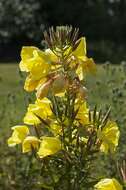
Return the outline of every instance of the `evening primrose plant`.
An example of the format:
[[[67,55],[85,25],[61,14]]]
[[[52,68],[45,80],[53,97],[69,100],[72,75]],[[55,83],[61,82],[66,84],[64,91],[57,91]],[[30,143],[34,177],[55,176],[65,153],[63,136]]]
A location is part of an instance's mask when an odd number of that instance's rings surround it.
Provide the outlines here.
[[[44,35],[47,48],[43,51],[36,47],[30,46],[23,47],[21,53],[21,61],[19,65],[21,71],[28,73],[24,85],[24,89],[29,92],[35,92],[36,96],[36,101],[29,105],[23,119],[23,124],[12,127],[12,134],[8,141],[8,145],[12,147],[13,146],[21,145],[23,153],[26,153],[26,156],[31,153],[33,159],[36,159],[40,165],[41,171],[38,175],[40,175],[39,187],[42,189],[63,190],[71,189],[72,190],[81,190],[93,189],[102,190],[106,189],[115,190],[122,190],[122,187],[116,179],[102,179],[94,175],[94,168],[93,164],[100,154],[113,154],[117,149],[120,133],[118,127],[115,121],[110,120],[110,108],[104,115],[100,109],[99,111],[95,105],[95,109],[90,109],[87,102],[87,90],[85,86],[86,76],[88,74],[96,74],[96,66],[93,59],[87,57],[86,42],[85,37],[78,38],[79,29],[75,28],[74,30],[71,26],[61,26],[55,28],[51,27],[48,32],[44,32]]]

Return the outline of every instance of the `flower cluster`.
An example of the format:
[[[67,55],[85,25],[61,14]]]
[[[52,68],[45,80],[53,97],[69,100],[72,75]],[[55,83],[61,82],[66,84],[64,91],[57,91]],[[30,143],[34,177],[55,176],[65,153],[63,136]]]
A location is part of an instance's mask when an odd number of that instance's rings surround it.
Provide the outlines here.
[[[102,152],[106,153],[113,153],[118,145],[118,142],[120,134],[117,124],[109,119],[110,110],[108,110],[106,114],[102,114],[100,110],[98,113],[96,106],[94,110],[90,110],[86,102],[87,90],[84,84],[86,78],[86,74],[89,73],[96,74],[96,66],[92,58],[87,58],[86,43],[84,36],[78,39],[78,29],[73,30],[72,27],[57,27],[55,32],[53,28],[49,29],[49,33],[45,32],[45,38],[48,48],[43,51],[35,47],[23,47],[21,53],[21,61],[19,66],[21,71],[26,71],[28,75],[25,82],[24,89],[29,92],[32,91],[36,91],[36,100],[34,104],[29,104],[28,108],[23,120],[23,125],[19,125],[12,127],[12,135],[8,140],[8,146],[14,146],[21,143],[23,153],[32,152],[35,154],[38,159],[58,157],[62,159],[64,154],[66,159],[71,160],[80,155],[82,155],[82,162],[86,160],[85,157],[94,153]],[[115,189],[121,190],[121,186],[113,179],[111,180],[107,179],[100,182],[95,186],[98,190],[109,189]]]

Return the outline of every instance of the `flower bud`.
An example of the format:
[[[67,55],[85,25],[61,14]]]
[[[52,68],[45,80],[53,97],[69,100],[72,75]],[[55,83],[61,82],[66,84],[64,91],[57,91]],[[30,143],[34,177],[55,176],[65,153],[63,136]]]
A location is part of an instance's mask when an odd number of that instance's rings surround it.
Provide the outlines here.
[[[86,98],[87,94],[87,88],[83,87],[85,86],[80,86],[79,91],[78,91],[81,98],[84,99]]]

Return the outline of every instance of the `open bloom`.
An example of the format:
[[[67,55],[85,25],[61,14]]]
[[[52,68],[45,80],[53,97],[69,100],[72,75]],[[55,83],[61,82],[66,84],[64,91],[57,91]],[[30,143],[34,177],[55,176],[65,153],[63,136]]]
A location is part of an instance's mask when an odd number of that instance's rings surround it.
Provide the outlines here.
[[[59,138],[53,137],[42,137],[42,141],[40,145],[40,147],[38,151],[38,154],[40,158],[46,157],[47,156],[52,155],[56,153],[60,150],[61,150],[61,140],[60,142]]]
[[[44,120],[48,119],[48,117],[52,115],[52,112],[50,106],[51,106],[51,102],[48,98],[44,98],[41,100],[37,99],[35,103],[36,104],[29,104],[28,110],[24,118],[24,123],[31,125],[37,125],[41,123],[41,119],[45,119]]]
[[[40,141],[37,137],[33,136],[27,136],[24,140],[22,144],[22,149],[23,153],[29,152],[33,150],[31,149],[38,149],[39,145],[39,141]]]
[[[98,190],[123,190],[123,188],[117,180],[113,178],[114,179],[110,179],[106,178],[108,179],[103,179],[95,185],[95,189]]]
[[[53,53],[51,50],[47,49],[46,51],[42,51],[36,47],[32,46],[26,46],[22,48],[21,55],[21,61],[19,66],[21,71],[24,71],[29,73],[29,74],[26,79],[24,88],[28,91],[32,91],[37,88],[37,87],[41,82],[41,84],[47,80],[47,76],[49,73],[51,69],[51,63],[56,62],[57,62],[57,58]]]
[[[80,40],[80,42],[76,49],[73,51],[72,55],[74,56],[76,64],[77,63],[79,63],[77,68],[76,72],[78,75],[81,81],[82,79],[83,81],[83,77],[84,78],[86,73],[95,73],[96,71],[96,66],[92,58],[88,58],[86,54],[87,54],[86,45],[86,41],[84,37],[80,38],[78,41]]]
[[[19,125],[12,127],[13,132],[12,135],[8,140],[8,145],[11,146],[16,146],[14,145],[18,144],[22,143],[25,138],[29,133],[29,130],[27,126],[23,125]]]
[[[50,60],[47,54],[44,52],[35,47],[31,46],[25,46],[27,47],[23,47],[21,53],[21,59],[22,59],[20,63],[20,67],[21,71],[29,72],[29,76],[26,79],[25,85],[25,89],[28,91],[30,91],[34,90],[35,87],[36,88],[40,81],[41,80],[46,78],[46,76],[49,72],[51,67]],[[34,85],[32,86],[32,84],[34,81]],[[32,87],[32,88],[28,88],[31,87],[31,85]]]
[[[100,149],[103,152],[108,153],[110,151],[112,153],[113,153],[118,145],[119,138],[120,134],[118,127],[116,123],[112,121],[108,121],[104,128],[103,129],[99,128],[98,131],[97,135],[98,137],[102,142]]]

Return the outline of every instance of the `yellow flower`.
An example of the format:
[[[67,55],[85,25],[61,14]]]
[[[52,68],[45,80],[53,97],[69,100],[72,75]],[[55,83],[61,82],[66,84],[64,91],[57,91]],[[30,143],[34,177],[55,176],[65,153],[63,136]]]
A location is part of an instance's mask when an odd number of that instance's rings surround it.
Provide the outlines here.
[[[30,73],[26,80],[25,84],[24,89],[28,91],[32,91],[41,83],[46,80],[46,76],[48,75],[51,68],[51,62],[54,60],[50,60],[53,58],[54,59],[50,54],[42,51],[35,47],[31,46],[25,46],[27,47],[23,47],[21,53],[21,59],[22,59],[19,66],[21,70],[21,71],[25,71]]]
[[[75,106],[75,111],[78,110],[76,117],[76,118],[80,123],[85,125],[88,124],[89,124],[89,113],[88,115],[89,109],[87,107],[87,103],[85,101],[77,100]]]
[[[37,80],[41,78],[46,76],[48,73],[50,69],[51,65],[50,63],[51,61],[46,53],[42,51],[35,47],[31,46],[25,46],[27,47],[23,47],[21,53],[21,57],[22,59],[19,66],[20,66],[21,71],[31,72],[30,73],[32,74],[33,78]]]
[[[27,126],[23,125],[19,125],[12,127],[13,132],[12,135],[8,140],[8,145],[11,146],[16,146],[14,145],[18,144],[22,143],[25,138],[29,133],[29,130]]]
[[[33,46],[25,46],[27,47],[23,47],[21,51],[21,59],[22,59],[19,65],[21,71],[23,71],[30,72],[30,71],[32,67],[32,65],[30,61],[33,60],[34,56],[33,53],[34,51],[38,51],[38,48]]]
[[[98,190],[123,190],[123,188],[116,179],[112,178],[114,179],[110,179],[106,178],[107,179],[103,179],[95,185],[95,189]]]
[[[51,105],[51,101],[49,99],[45,98],[44,98],[41,100],[37,99],[35,103],[36,104],[29,104],[28,110],[24,118],[24,123],[31,125],[37,125],[41,123],[41,119],[45,119],[44,120],[48,119],[48,117],[52,115],[52,112],[50,107]]]
[[[42,158],[47,156],[52,155],[56,153],[61,150],[61,142],[58,138],[54,137],[42,137],[42,141],[40,145],[40,147],[38,153],[39,157]]]
[[[24,140],[22,144],[22,149],[23,153],[29,152],[33,150],[31,149],[38,149],[40,140],[36,137],[34,136],[27,136]]]
[[[83,80],[85,76],[86,73],[95,73],[96,71],[96,66],[92,58],[89,58],[85,55],[87,54],[86,47],[86,41],[84,37],[82,37],[81,39],[80,37],[80,42],[78,46],[75,50],[74,52],[73,50],[73,54],[78,65],[78,63],[79,63],[78,67],[76,71],[77,75],[79,76],[80,80]]]
[[[118,127],[116,123],[112,121],[108,121],[105,127],[102,128],[104,129],[99,128],[98,131],[97,135],[100,141],[101,139],[102,143],[100,149],[103,152],[108,153],[110,151],[112,153],[113,153],[118,145],[119,138],[120,134]]]

